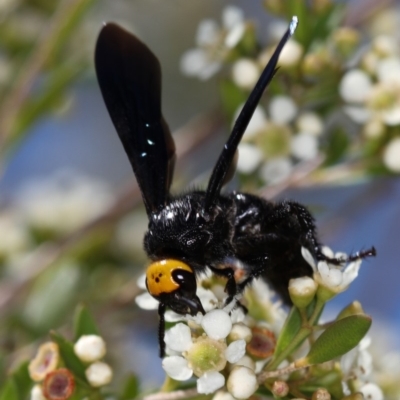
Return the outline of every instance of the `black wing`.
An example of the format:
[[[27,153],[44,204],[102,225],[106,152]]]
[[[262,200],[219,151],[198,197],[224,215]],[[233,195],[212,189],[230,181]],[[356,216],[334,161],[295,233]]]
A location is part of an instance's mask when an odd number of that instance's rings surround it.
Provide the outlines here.
[[[175,155],[175,146],[168,127],[162,116],[161,109],[161,68],[158,60],[148,47],[133,35],[115,24],[109,22],[102,29],[98,37],[95,54],[95,65],[99,84],[106,106],[132,166],[141,190],[147,213],[155,211],[165,204],[172,179]]]
[[[255,86],[238,117],[228,140],[224,147],[214,168],[207,188],[204,206],[206,212],[210,210],[214,204],[226,179],[226,175],[230,171],[232,162],[234,158],[238,146],[257,105],[264,91],[273,77],[277,70],[276,66],[281,52],[286,42],[292,35],[297,25],[297,17],[293,17],[292,21],[288,29],[283,36]]]

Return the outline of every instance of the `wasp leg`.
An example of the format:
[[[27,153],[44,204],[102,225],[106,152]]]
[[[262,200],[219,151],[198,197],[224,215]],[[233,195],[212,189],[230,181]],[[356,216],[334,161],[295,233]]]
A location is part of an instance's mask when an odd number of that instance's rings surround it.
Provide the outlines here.
[[[369,257],[373,257],[376,256],[376,249],[373,247],[369,248],[369,249],[351,254],[346,257],[329,257],[322,253],[321,249],[318,250],[317,255],[317,259],[323,261],[325,261],[331,264],[336,265],[341,265],[347,262],[350,262]]]
[[[158,309],[159,319],[158,337],[159,345],[159,355],[162,359],[165,355],[165,343],[164,339],[165,331],[165,320],[164,316],[166,308],[165,304],[161,302],[160,301]]]
[[[217,268],[211,268],[212,271],[217,275],[227,278],[227,282],[225,286],[225,292],[226,292],[228,296],[226,300],[225,301],[225,305],[227,305],[231,303],[236,295],[241,292],[239,291],[238,290],[238,286],[235,280],[234,275],[234,271],[233,269],[228,267],[228,268],[219,269]]]

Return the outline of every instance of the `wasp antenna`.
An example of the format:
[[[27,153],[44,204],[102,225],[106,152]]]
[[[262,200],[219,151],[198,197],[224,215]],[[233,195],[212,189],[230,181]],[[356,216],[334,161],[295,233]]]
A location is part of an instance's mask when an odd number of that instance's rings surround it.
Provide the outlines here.
[[[232,131],[227,142],[224,147],[214,168],[207,188],[204,206],[206,212],[210,210],[214,203],[216,198],[219,194],[235,155],[238,146],[264,91],[277,71],[276,66],[281,52],[285,44],[293,34],[298,24],[298,18],[294,15],[287,30],[278,44],[272,56],[267,64],[254,88],[239,115],[235,123]]]

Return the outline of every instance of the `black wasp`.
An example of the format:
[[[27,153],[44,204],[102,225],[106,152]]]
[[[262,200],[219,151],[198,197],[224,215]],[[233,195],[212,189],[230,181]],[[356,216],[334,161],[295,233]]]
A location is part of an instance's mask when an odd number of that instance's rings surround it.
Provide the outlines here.
[[[176,197],[169,193],[175,163],[175,148],[173,139],[161,112],[161,68],[158,60],[148,47],[132,34],[113,23],[106,24],[102,29],[97,42],[95,56],[96,72],[105,103],[135,173],[142,195],[149,221],[148,228],[144,238],[144,248],[152,262],[148,268],[146,282],[149,293],[159,301],[160,326],[159,331],[160,355],[164,355],[164,313],[167,306],[177,313],[194,315],[205,312],[196,292],[196,275],[209,269],[214,273],[226,278],[227,305],[255,278],[264,277],[288,304],[288,281],[293,278],[312,274],[312,269],[302,257],[301,247],[306,247],[317,260],[327,259],[322,252],[317,236],[313,217],[304,205],[291,201],[271,202],[251,194],[238,192],[221,194],[221,188],[231,174],[238,145],[258,103],[265,89],[275,74],[279,55],[284,45],[293,33],[298,19],[294,17],[290,26],[282,38],[249,97],[236,121],[231,134],[220,155],[205,191],[193,191]],[[375,248],[358,253],[345,260],[328,259],[336,264],[375,254]]]

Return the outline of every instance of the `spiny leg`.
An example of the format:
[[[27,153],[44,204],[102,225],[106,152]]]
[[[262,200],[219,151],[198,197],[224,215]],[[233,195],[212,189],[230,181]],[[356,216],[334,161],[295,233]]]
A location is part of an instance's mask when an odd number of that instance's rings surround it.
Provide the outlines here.
[[[158,309],[159,319],[158,338],[159,344],[159,355],[162,359],[165,355],[165,343],[164,339],[165,333],[165,319],[164,315],[165,313],[166,307],[164,303],[160,302],[159,305]]]
[[[341,265],[347,262],[351,262],[355,261],[369,257],[373,257],[376,256],[376,251],[375,247],[371,247],[371,248],[351,254],[346,257],[331,257],[327,256],[323,253],[321,249],[318,250],[317,255],[317,259],[323,261],[325,261],[331,264],[336,265]]]

